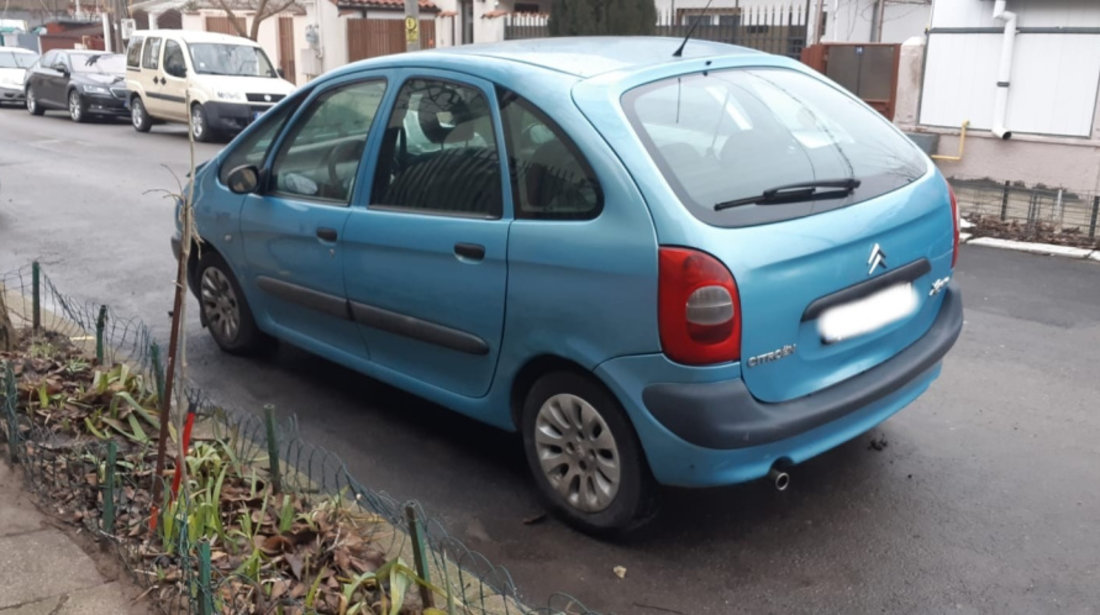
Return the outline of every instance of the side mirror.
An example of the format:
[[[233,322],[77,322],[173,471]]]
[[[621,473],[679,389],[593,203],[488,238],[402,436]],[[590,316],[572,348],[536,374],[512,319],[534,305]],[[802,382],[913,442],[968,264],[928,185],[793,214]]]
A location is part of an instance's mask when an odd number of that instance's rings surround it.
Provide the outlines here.
[[[249,165],[242,165],[231,170],[227,177],[227,185],[232,192],[238,194],[247,194],[255,192],[259,185],[259,171],[255,166]]]
[[[285,79],[285,73],[284,69],[280,67],[280,68],[275,69],[279,77]]]
[[[59,72],[66,76],[69,76],[70,72],[67,66],[66,67],[63,63],[59,63],[54,65],[53,69]]]

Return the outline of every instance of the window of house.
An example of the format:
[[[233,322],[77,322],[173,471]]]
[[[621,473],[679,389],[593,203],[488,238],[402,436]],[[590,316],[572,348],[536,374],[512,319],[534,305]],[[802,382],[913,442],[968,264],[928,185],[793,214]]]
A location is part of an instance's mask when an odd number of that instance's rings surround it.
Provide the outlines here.
[[[140,36],[135,36],[130,41],[127,50],[127,66],[129,67],[138,68],[140,64],[142,45],[144,38]]]
[[[515,2],[513,12],[518,13],[542,13],[539,4],[533,3]]]
[[[501,90],[498,95],[501,102],[501,114],[511,172],[512,188],[517,218],[554,219],[589,219],[598,215],[602,207],[602,194],[594,172],[572,140],[567,137],[563,129],[530,102],[511,92]]]
[[[379,155],[372,196],[372,207],[389,207],[445,214],[496,218],[502,216],[502,178],[490,102],[480,89],[448,81],[417,78],[406,82],[398,94]]]
[[[367,137],[385,91],[385,80],[371,80],[335,88],[319,96],[298,120],[282,143],[272,166],[272,188],[277,193],[330,201],[345,204],[349,201]]]
[[[159,57],[162,40],[161,38],[149,38],[145,44],[142,63],[142,66],[147,69],[157,69],[159,66]]]

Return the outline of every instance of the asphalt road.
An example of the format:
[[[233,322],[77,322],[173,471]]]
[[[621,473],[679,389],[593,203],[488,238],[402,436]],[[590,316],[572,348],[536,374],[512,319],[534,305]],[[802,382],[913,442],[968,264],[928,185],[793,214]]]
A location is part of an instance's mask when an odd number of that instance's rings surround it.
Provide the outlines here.
[[[703,491],[667,490],[664,515],[650,534],[620,545],[597,542],[550,520],[530,526],[522,521],[540,512],[516,439],[286,346],[270,361],[242,360],[223,355],[196,322],[194,300],[187,328],[191,376],[225,404],[254,409],[267,402],[299,415],[305,436],[339,453],[362,482],[400,498],[417,498],[468,544],[509,569],[531,604],[544,604],[551,592],[566,591],[606,614],[841,612],[978,613],[1097,612],[1100,607],[1100,321],[1100,264],[965,247],[956,277],[962,284],[967,313],[964,335],[945,363],[943,375],[926,395],[880,428],[793,470],[791,489],[781,494],[760,483]],[[60,116],[33,119],[24,110],[0,109],[0,272],[39,258],[64,292],[140,315],[161,335],[167,333],[174,265],[167,245],[173,218],[169,201],[147,190],[175,187],[163,163],[182,177],[188,156],[186,135],[180,127],[157,127],[146,136],[123,124],[75,125]],[[217,146],[200,146],[199,159],[211,156]],[[622,581],[611,570],[619,564],[628,569]]]

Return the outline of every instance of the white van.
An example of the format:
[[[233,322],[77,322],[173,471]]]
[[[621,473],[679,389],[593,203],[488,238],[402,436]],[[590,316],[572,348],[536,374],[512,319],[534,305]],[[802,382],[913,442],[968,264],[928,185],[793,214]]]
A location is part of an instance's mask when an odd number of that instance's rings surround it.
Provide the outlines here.
[[[190,122],[196,140],[209,141],[221,133],[237,133],[261,114],[294,90],[295,86],[282,78],[259,44],[246,38],[208,32],[177,30],[139,30],[133,32],[128,43],[126,78],[133,127],[140,132],[148,132],[155,121]]]

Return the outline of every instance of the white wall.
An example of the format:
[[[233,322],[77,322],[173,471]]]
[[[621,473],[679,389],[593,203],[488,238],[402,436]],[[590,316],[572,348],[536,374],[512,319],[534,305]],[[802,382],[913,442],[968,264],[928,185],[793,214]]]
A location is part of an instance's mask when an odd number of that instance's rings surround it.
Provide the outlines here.
[[[1024,33],[1017,34],[1006,123],[1013,132],[1100,139],[1095,120],[1100,86],[1100,35]],[[1002,40],[1002,33],[936,33],[929,34],[919,123],[926,126],[955,127],[968,120],[975,130],[991,129]],[[1019,27],[1100,26],[1100,3],[1095,0],[1016,0],[1009,2],[1009,9],[1019,12]],[[938,0],[933,17],[934,28],[965,27],[1000,28],[991,18],[993,2],[986,1]]]

